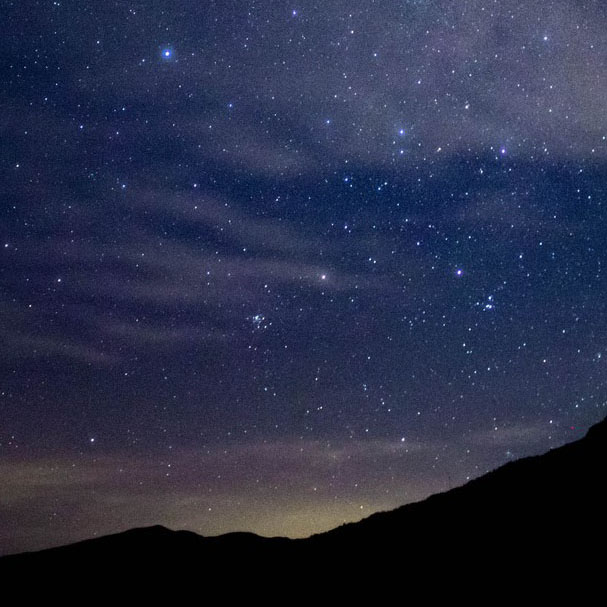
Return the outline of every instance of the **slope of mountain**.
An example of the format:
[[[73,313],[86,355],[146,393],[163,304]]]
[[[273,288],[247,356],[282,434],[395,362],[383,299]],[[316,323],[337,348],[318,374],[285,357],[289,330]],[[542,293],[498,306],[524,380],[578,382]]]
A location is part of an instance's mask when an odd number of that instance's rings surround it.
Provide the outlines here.
[[[607,419],[590,429],[584,438],[541,455],[512,462],[463,486],[389,512],[375,514],[366,519],[302,540],[264,538],[248,533],[236,533],[215,537],[203,537],[187,531],[172,531],[159,526],[129,531],[58,548],[0,558],[0,573],[50,571],[125,573],[135,576],[153,571],[204,572],[207,584],[247,578],[285,584],[311,576],[354,582],[380,580],[384,583],[394,583],[404,576],[409,583],[426,584],[436,580],[501,579],[506,575],[536,577],[541,574],[557,582],[565,575],[591,575],[602,568],[605,543],[607,428]]]
[[[309,539],[320,546],[368,543],[369,545],[408,542],[423,544],[428,540],[468,543],[474,541],[482,548],[499,545],[503,551],[525,544],[542,542],[546,545],[574,545],[583,528],[600,530],[606,513],[607,499],[605,489],[607,454],[607,419],[591,428],[583,439],[566,445],[539,456],[530,457],[509,463],[462,486],[389,512],[375,514],[357,523],[348,524]]]

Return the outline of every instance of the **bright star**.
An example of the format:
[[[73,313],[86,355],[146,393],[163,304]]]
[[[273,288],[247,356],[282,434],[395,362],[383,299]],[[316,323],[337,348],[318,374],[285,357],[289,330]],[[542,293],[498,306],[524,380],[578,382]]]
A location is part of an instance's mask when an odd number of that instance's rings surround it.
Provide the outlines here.
[[[175,60],[175,54],[174,50],[170,47],[163,47],[160,51],[160,56],[163,61],[171,61]]]

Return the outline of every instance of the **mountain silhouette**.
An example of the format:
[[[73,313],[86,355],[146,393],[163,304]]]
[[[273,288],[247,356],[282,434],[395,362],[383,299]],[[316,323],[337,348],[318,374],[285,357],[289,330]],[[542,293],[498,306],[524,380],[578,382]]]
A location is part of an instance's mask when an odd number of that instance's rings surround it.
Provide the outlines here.
[[[292,587],[307,578],[331,580],[332,584],[374,584],[412,587],[469,583],[477,587],[542,579],[548,584],[568,586],[568,580],[593,579],[604,569],[605,546],[607,419],[592,427],[584,438],[541,455],[513,461],[465,485],[389,512],[377,513],[365,519],[304,539],[264,538],[251,533],[234,533],[208,538],[186,531],[172,531],[161,526],[137,529],[56,548],[0,558],[0,576],[14,573],[63,572],[93,576],[129,575],[133,580],[161,572],[204,574],[206,586],[220,585],[225,589],[231,581],[272,580],[272,584]]]

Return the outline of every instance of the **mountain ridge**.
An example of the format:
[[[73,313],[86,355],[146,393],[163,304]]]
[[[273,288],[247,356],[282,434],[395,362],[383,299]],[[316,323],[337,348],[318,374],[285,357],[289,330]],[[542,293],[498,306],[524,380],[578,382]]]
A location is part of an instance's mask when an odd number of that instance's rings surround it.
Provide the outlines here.
[[[604,496],[605,464],[607,460],[607,418],[590,428],[583,438],[537,455],[510,462],[459,487],[389,511],[375,513],[364,519],[303,539],[269,538],[246,532],[207,537],[188,531],[172,531],[160,525],[134,529],[65,546],[0,558],[0,571],[65,569],[120,570],[125,567],[147,570],[160,568],[180,570],[201,568],[219,580],[228,575],[261,575],[268,570],[279,571],[285,580],[314,563],[319,570],[352,571],[363,562],[368,575],[378,576],[403,568],[414,575],[425,577],[429,566],[456,576],[470,567],[476,571],[505,571],[516,562],[521,572],[533,567],[536,561],[555,570],[567,562],[569,568],[591,568],[596,564],[585,550],[587,542],[605,546],[604,522],[607,500]],[[390,556],[396,552],[401,555],[396,563]]]

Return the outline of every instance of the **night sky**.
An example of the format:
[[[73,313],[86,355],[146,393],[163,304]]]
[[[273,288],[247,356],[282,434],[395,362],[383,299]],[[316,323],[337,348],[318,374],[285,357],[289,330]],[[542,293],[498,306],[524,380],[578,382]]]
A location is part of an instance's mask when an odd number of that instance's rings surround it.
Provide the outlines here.
[[[270,535],[304,536],[456,486],[512,459],[541,452],[579,437],[607,413],[607,70],[607,6],[600,0],[324,1],[2,1],[0,68],[0,553],[35,549],[154,523],[211,535],[240,529]]]

